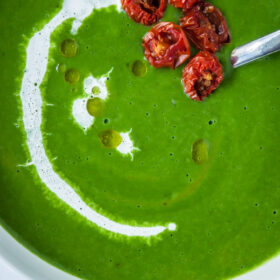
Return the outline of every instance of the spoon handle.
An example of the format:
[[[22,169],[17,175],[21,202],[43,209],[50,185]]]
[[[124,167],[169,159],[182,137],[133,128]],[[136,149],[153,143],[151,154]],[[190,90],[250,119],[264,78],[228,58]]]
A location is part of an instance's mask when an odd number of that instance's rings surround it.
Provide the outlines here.
[[[234,68],[244,65],[265,56],[278,51],[280,50],[280,30],[265,36],[256,40],[234,49],[231,56],[231,62]]]

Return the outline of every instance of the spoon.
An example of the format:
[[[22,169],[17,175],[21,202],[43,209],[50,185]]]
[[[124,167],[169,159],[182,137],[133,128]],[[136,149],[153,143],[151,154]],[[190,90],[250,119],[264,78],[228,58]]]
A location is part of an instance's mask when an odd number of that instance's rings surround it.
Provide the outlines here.
[[[270,34],[253,41],[242,46],[238,47],[234,49],[231,55],[231,62],[234,68],[236,68],[249,63],[263,57],[276,52],[280,50],[280,30],[277,31]]]

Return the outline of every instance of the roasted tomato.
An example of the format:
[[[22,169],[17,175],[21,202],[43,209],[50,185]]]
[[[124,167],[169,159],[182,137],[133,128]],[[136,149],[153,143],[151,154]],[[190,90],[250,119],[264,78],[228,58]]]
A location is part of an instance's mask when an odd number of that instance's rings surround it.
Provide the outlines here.
[[[185,93],[193,100],[201,101],[213,92],[223,80],[223,70],[221,65],[217,57],[213,54],[207,51],[201,51],[192,59],[184,69],[182,81],[184,86]]]
[[[176,68],[187,60],[190,56],[190,46],[187,38],[184,32],[181,27],[173,23],[169,22],[161,22],[155,26],[144,36],[143,41],[143,45],[145,49],[145,56],[149,63],[153,66],[157,68],[165,67]]]
[[[144,24],[145,25],[151,25],[157,22],[163,17],[167,4],[167,0],[121,0],[121,3],[124,10],[135,22]]]
[[[189,39],[195,44],[197,48],[215,53],[226,43],[230,43],[230,36],[226,21],[219,9],[212,5],[206,2],[200,2],[193,6],[190,10],[186,11],[185,15],[180,21],[182,27],[186,33]]]
[[[202,1],[200,0],[169,0],[169,4],[177,8],[180,8],[185,10],[185,11],[190,9],[197,3]]]

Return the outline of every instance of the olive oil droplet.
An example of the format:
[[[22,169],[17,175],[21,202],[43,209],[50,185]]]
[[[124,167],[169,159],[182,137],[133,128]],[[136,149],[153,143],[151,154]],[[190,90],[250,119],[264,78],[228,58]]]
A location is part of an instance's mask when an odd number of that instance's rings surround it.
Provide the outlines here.
[[[103,115],[105,107],[104,101],[102,99],[98,98],[90,98],[92,99],[88,99],[87,104],[87,110],[90,115],[94,117],[98,117],[102,115]]]
[[[98,86],[94,86],[92,89],[92,94],[97,95],[101,94],[99,93],[101,92],[99,87]]]
[[[205,140],[201,139],[198,139],[200,140],[195,141],[192,147],[192,158],[195,163],[200,165],[206,163],[208,160],[208,148],[209,150],[208,144]]]
[[[78,70],[74,69],[68,69],[65,73],[64,75],[65,81],[71,84],[77,83],[80,79],[80,74]]]
[[[71,58],[77,55],[78,51],[78,46],[76,42],[74,40],[70,39],[66,39],[61,43],[60,47],[60,51],[62,55],[63,56],[67,58]]]
[[[106,130],[102,132],[99,135],[100,140],[104,147],[114,149],[112,148],[117,148],[121,143],[122,142],[122,138],[120,134],[120,133],[115,130]]]
[[[146,75],[147,71],[147,67],[145,62],[138,60],[137,60],[132,64],[131,69],[131,70],[134,76],[138,77],[142,77]]]
[[[64,64],[58,64],[56,68],[57,72],[61,73],[65,73],[66,69],[66,65]]]

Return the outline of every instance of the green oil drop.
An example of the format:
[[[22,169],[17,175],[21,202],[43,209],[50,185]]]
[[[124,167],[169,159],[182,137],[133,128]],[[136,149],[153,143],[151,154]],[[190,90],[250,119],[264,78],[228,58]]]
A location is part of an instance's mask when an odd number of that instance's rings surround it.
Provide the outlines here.
[[[208,144],[205,140],[201,139],[199,139],[193,143],[192,150],[192,158],[195,163],[200,165],[206,163],[208,160],[208,151],[209,149]]]
[[[77,83],[80,79],[80,74],[78,70],[74,69],[68,69],[64,74],[65,81],[71,84]]]
[[[57,72],[61,73],[65,73],[66,69],[66,65],[64,64],[58,64],[56,69],[57,71]]]
[[[88,99],[87,104],[87,110],[90,115],[94,117],[98,117],[103,115],[105,109],[105,105],[103,100],[99,98],[90,98],[92,99]]]
[[[107,148],[112,148],[110,149],[116,148],[120,145],[122,141],[122,137],[121,137],[120,133],[115,130],[106,130],[102,132],[99,135],[100,140],[103,146]]]
[[[101,92],[99,87],[98,86],[94,86],[92,89],[92,94],[97,95],[99,95]]]
[[[131,69],[131,70],[134,76],[138,77],[142,77],[146,75],[147,71],[147,66],[145,62],[138,60],[137,60],[132,64]]]
[[[70,39],[65,39],[60,45],[60,51],[63,56],[67,58],[71,58],[77,55],[78,51],[78,46],[76,42],[74,40]]]

